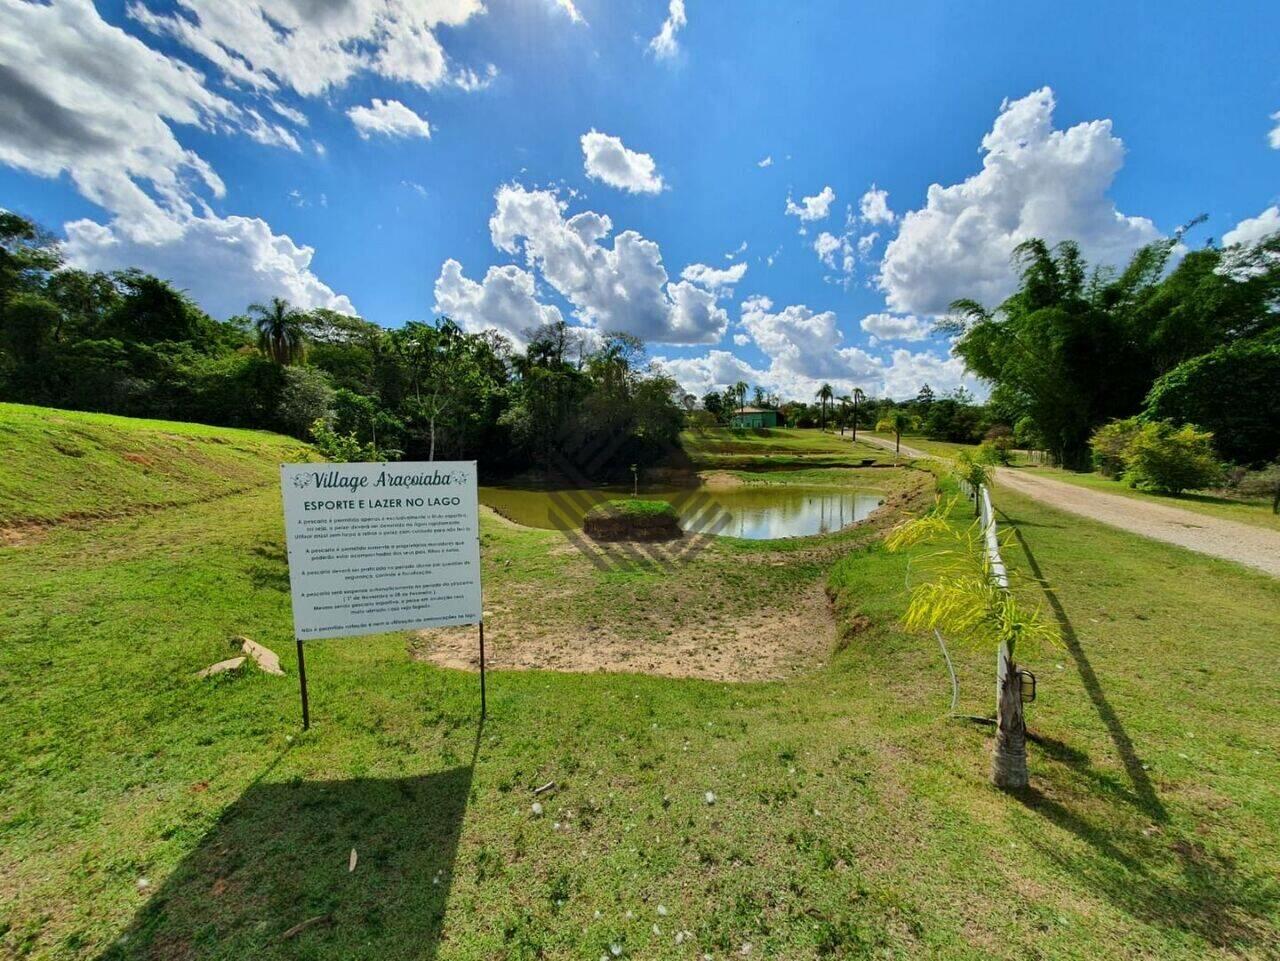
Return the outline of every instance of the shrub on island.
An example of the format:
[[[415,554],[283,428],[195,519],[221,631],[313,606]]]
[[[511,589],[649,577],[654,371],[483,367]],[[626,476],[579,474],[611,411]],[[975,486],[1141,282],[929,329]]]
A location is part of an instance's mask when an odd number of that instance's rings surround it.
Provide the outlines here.
[[[668,502],[657,500],[652,501],[628,498],[608,500],[592,507],[584,517],[584,532],[593,539],[609,541],[626,540],[652,541],[673,539],[681,536],[677,512]]]

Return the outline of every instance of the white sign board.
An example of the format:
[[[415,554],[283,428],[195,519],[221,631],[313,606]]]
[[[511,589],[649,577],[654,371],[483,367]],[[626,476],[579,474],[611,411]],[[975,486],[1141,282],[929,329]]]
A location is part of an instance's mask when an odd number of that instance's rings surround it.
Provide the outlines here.
[[[457,462],[303,464],[282,464],[282,485],[295,634],[299,640],[361,635],[419,628],[479,623],[481,615],[477,469],[475,461]]]

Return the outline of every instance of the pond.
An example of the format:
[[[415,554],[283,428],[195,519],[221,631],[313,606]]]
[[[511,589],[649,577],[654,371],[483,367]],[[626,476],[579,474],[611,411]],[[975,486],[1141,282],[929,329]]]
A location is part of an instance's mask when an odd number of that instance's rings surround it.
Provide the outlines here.
[[[690,488],[649,489],[640,492],[639,498],[664,500],[672,504],[679,515],[682,530],[694,533],[711,533],[755,540],[766,540],[833,532],[865,518],[883,502],[881,493],[843,488],[764,485],[726,489]],[[630,487],[547,490],[505,487],[481,487],[480,501],[509,519],[526,526],[548,529],[581,528],[583,516],[592,506],[605,499],[631,496]]]

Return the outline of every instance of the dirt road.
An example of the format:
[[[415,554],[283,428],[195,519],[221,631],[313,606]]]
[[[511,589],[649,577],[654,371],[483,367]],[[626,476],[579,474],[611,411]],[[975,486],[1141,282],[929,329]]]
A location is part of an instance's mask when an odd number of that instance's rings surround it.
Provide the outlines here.
[[[1013,469],[1001,468],[996,473],[997,485],[1026,495],[1051,506],[1147,537],[1174,544],[1205,554],[1234,561],[1280,578],[1280,532],[1198,513],[1154,502],[1097,491]]]
[[[1097,491],[1015,469],[1001,468],[995,473],[997,485],[1025,495],[1053,507],[1143,536],[1173,544],[1208,555],[1237,562],[1280,578],[1280,532],[1214,517],[1155,502]],[[892,450],[894,442],[864,435],[859,439]],[[929,456],[903,443],[900,454],[910,458]]]

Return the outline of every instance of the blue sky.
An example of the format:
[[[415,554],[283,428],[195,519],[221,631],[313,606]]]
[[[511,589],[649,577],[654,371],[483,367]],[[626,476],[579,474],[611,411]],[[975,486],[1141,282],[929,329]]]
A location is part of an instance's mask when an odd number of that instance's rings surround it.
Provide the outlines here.
[[[133,263],[171,278],[219,316],[277,292],[304,306],[351,308],[390,327],[447,309],[473,330],[493,325],[517,337],[526,324],[557,316],[588,329],[634,329],[691,390],[740,379],[801,396],[824,380],[881,394],[974,384],[927,327],[955,296],[995,301],[1009,290],[1008,249],[1029,234],[1078,238],[1093,257],[1112,263],[1203,211],[1210,220],[1187,239],[1247,240],[1280,226],[1279,7],[1257,3],[1078,4],[1064,20],[1062,4],[763,4],[611,0],[185,0],[181,3],[0,0],[0,77],[0,111],[0,201],[66,236],[72,261],[101,269]]]

